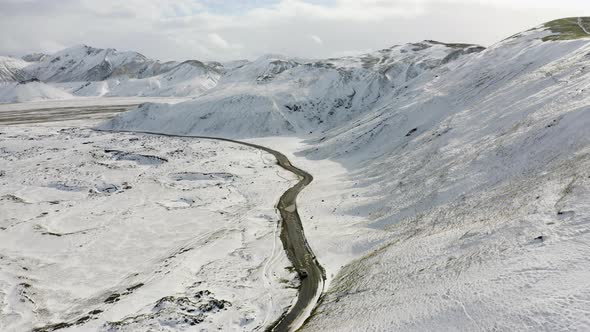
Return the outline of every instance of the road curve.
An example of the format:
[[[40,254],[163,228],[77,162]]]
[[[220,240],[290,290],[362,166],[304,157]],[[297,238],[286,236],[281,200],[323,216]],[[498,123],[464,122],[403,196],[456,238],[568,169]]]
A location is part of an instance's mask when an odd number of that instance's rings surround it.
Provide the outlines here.
[[[230,139],[215,137],[165,134],[146,131],[117,131],[112,132],[126,132],[148,134],[172,137],[183,137],[214,140],[224,141],[251,147],[270,153],[276,158],[279,166],[297,175],[300,180],[280,197],[277,207],[281,215],[281,232],[280,237],[285,251],[294,268],[300,277],[300,283],[297,300],[279,319],[269,326],[266,330],[275,332],[294,331],[300,328],[316,306],[323,291],[325,280],[325,271],[316,258],[305,237],[300,217],[297,210],[296,199],[301,190],[313,181],[313,176],[305,171],[294,166],[284,154],[264,146]]]

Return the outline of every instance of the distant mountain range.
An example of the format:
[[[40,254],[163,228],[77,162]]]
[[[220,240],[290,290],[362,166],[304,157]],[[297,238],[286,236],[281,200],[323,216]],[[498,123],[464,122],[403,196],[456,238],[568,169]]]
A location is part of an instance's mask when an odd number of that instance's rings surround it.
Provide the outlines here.
[[[179,62],[162,62],[150,59],[136,52],[120,52],[114,49],[100,49],[82,45],[66,49],[52,55],[40,54],[31,54],[19,59],[8,57],[0,57],[0,102],[23,102],[31,100],[72,98],[78,96],[195,96],[215,86],[221,74],[220,64],[210,65],[194,60]],[[55,94],[24,93],[20,90],[32,90],[21,86],[32,82],[39,89],[49,91],[48,85],[61,91]]]
[[[68,48],[54,54],[29,54],[20,59],[8,57],[0,57],[0,102],[25,102],[29,100],[48,99],[82,96],[157,96],[196,97],[214,88],[220,83],[224,86],[254,83],[260,86],[271,82],[285,72],[301,75],[309,80],[315,76],[327,78],[319,81],[330,85],[326,80],[340,80],[342,84],[349,84],[345,81],[363,81],[377,89],[369,93],[373,96],[388,85],[400,84],[415,77],[422,71],[444,63],[450,62],[463,55],[484,50],[480,46],[457,44],[447,44],[430,41],[420,43],[398,46],[361,56],[317,61],[309,61],[277,55],[266,55],[252,62],[245,60],[223,63],[192,60],[181,62],[162,62],[150,59],[137,52],[120,52],[114,49],[99,49],[84,45]],[[60,94],[32,93],[17,93],[25,89],[22,85],[35,81],[36,88],[47,91],[62,90]],[[352,93],[349,87],[341,90],[338,83],[331,88],[338,94],[337,99],[348,99],[341,92]]]

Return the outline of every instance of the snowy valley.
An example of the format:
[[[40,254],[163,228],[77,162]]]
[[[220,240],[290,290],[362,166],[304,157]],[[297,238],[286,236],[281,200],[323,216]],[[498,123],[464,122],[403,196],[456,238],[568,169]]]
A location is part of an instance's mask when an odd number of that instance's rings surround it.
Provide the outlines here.
[[[277,165],[272,155],[226,142],[135,133],[223,137],[266,146],[284,153],[294,165],[312,174],[315,179],[298,195],[297,206],[307,241],[327,275],[320,301],[301,327],[301,331],[584,331],[590,329],[590,59],[590,18],[570,18],[549,22],[488,46],[427,41],[397,46],[358,56],[312,60],[270,54],[254,60],[225,63],[195,61],[161,63],[137,53],[78,46],[54,54],[0,59],[0,103],[0,124],[0,148],[1,200],[0,239],[0,329],[14,331],[31,329],[72,331],[263,330],[274,324],[296,299],[298,283],[308,275],[294,270],[280,243],[277,200],[298,179]],[[108,118],[35,124],[10,120],[28,109],[42,107],[50,108],[126,105]]]

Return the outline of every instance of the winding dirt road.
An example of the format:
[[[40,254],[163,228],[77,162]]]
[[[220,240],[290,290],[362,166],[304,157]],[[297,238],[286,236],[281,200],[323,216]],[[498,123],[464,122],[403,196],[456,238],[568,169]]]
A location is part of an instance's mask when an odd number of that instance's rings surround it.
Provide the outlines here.
[[[215,137],[164,134],[145,131],[130,131],[128,132],[175,137],[183,137],[214,140],[224,141],[256,148],[271,154],[276,158],[279,166],[297,175],[300,179],[297,184],[287,190],[280,198],[277,207],[282,217],[280,237],[288,257],[299,276],[300,282],[297,300],[280,318],[267,328],[267,331],[279,332],[288,331],[295,331],[300,328],[316,306],[323,291],[325,280],[325,271],[316,258],[305,237],[300,217],[297,210],[296,199],[301,190],[313,181],[313,176],[305,171],[292,165],[289,159],[282,153],[264,146],[230,139]]]

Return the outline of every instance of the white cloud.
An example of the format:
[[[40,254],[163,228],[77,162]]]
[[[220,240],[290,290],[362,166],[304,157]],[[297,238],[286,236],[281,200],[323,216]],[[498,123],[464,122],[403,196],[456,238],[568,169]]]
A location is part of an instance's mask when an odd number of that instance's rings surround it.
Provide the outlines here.
[[[487,45],[548,20],[567,16],[590,15],[590,7],[585,0],[340,0],[323,2],[307,0],[279,0],[273,4],[250,9],[219,12],[223,6],[232,6],[232,2],[207,0],[0,0],[0,54],[22,54],[34,51],[53,51],[60,45],[73,45],[83,43],[99,47],[111,47],[139,51],[149,56],[164,59],[185,59],[224,60],[240,58],[254,58],[266,53],[283,53],[301,57],[327,57],[339,54],[348,54],[353,50],[378,49],[401,43],[430,39],[454,42],[469,42]],[[323,47],[309,47],[310,39]],[[213,11],[208,9],[212,3],[219,7]]]
[[[213,45],[220,48],[227,49],[231,48],[231,45],[217,33],[208,33],[209,39]]]
[[[319,36],[315,35],[311,35],[310,37],[315,43],[319,45],[323,45],[323,41]]]

